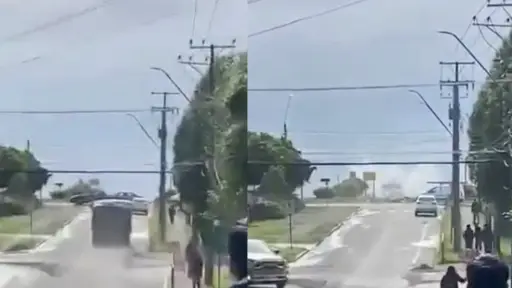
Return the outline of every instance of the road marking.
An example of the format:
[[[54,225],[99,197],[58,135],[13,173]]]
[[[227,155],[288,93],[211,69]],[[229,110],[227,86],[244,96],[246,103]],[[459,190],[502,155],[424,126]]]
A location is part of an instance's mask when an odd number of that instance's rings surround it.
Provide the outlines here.
[[[427,236],[429,225],[428,223],[424,223],[422,227],[420,240],[419,241],[420,243],[425,241]],[[412,265],[416,265],[419,260],[421,256],[421,253],[422,247],[418,245],[417,251],[416,252],[412,261]]]

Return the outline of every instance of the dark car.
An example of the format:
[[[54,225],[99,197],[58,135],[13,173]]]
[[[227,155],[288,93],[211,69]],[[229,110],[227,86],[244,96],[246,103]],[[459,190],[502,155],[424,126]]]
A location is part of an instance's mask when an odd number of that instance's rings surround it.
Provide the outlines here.
[[[93,203],[92,208],[92,218],[91,222],[92,238],[92,243],[94,247],[101,247],[110,246],[125,247],[130,245],[130,237],[132,230],[132,204],[130,200],[110,199],[105,200],[98,200]]]
[[[93,201],[101,199],[106,196],[106,193],[102,192],[98,192],[98,193],[91,194],[93,193],[88,193],[80,194],[72,196],[69,200],[69,202],[74,204],[77,205],[84,205]]]

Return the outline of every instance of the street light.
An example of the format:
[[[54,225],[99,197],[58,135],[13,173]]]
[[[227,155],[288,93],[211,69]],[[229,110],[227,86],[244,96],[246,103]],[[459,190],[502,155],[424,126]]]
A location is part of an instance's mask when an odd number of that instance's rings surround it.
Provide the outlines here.
[[[495,79],[482,63],[474,54],[456,34],[452,32],[448,31],[438,31],[439,34],[443,34],[451,36],[462,46],[471,57],[485,73],[489,76],[490,80],[496,84],[497,84]]]
[[[408,90],[408,91],[418,96],[422,102],[428,109],[432,114],[438,121],[448,133],[451,137],[452,135],[453,137],[452,132],[449,128],[442,120],[432,107],[430,105],[420,92],[419,92],[415,90],[412,89]]]
[[[158,67],[150,67],[151,71],[152,70],[158,71],[164,74],[167,78],[173,85],[184,98],[190,103],[191,101],[185,93],[179,86],[172,78],[166,70],[162,68]]]
[[[160,148],[159,144],[157,143],[140,121],[135,115],[131,113],[124,114],[134,120],[145,135],[152,143],[156,148]]]

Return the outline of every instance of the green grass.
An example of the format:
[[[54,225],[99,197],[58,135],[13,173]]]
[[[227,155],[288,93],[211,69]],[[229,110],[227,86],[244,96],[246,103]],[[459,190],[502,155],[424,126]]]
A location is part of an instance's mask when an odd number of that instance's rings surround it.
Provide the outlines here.
[[[0,218],[0,234],[20,234],[29,233],[30,231],[30,218],[28,217],[18,216],[15,216],[11,217],[4,217]]]
[[[230,280],[229,269],[225,268],[221,268],[220,277],[220,284],[218,281],[218,273],[217,268],[215,268],[213,278],[213,288],[229,288],[230,286]]]
[[[346,220],[351,215],[358,210],[358,207],[308,207],[296,214],[292,215],[292,223],[291,227],[293,243],[306,244],[314,244],[319,241],[324,239],[330,233],[333,228]],[[289,220],[287,216],[286,218],[277,220],[269,220],[250,223],[248,231],[249,238],[260,239],[264,240],[268,243],[285,243],[289,242],[290,233]]]
[[[452,242],[450,238],[451,232],[451,213],[447,210],[443,215],[441,221],[439,245],[440,245],[438,249],[437,254],[436,260],[437,264],[452,264],[461,262],[461,257],[453,250],[453,246]]]
[[[158,208],[154,205],[153,211],[148,217],[148,225],[149,247],[150,252],[172,252],[173,250],[171,243],[165,243],[160,240],[158,222]]]

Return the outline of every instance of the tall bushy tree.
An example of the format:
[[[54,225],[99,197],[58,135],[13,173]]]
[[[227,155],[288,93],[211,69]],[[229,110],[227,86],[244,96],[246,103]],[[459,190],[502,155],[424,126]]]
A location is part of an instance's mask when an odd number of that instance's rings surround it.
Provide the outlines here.
[[[512,164],[508,143],[511,141],[509,132],[511,127],[510,118],[512,105],[512,88],[511,84],[500,80],[511,80],[512,55],[511,34],[497,53],[490,69],[491,75],[486,81],[479,92],[469,120],[468,134],[470,138],[469,148],[470,152],[469,160],[478,160],[493,161],[488,163],[479,163],[469,165],[471,179],[477,186],[478,195],[486,201],[493,204],[499,214],[496,220],[498,231],[502,223],[501,212],[508,211],[512,203],[511,190],[507,188],[512,186],[510,164]],[[497,83],[492,79],[501,81]]]

